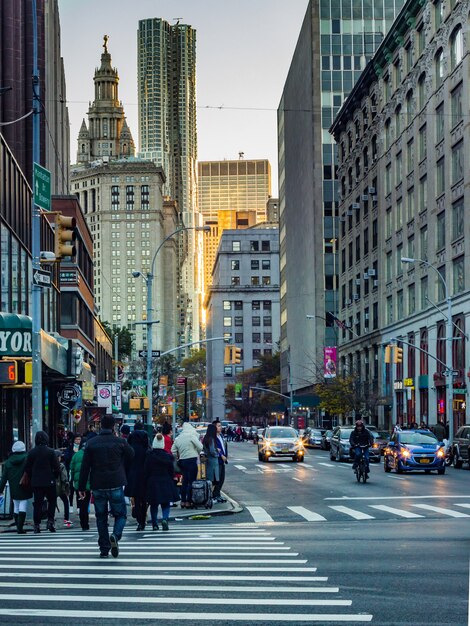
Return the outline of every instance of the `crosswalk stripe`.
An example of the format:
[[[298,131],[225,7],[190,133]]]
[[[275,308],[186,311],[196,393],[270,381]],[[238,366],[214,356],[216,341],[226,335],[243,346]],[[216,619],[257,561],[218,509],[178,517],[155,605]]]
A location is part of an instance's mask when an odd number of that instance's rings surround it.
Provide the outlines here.
[[[463,513],[459,511],[453,511],[453,510],[436,506],[424,504],[412,504],[413,507],[440,513],[444,515],[456,518],[461,518],[470,517],[470,515]]]
[[[145,580],[162,580],[167,581],[171,580],[176,582],[181,581],[215,581],[218,585],[222,582],[220,575],[204,574],[199,567],[195,574],[168,574],[165,567],[165,571],[160,574],[145,574]],[[239,582],[244,581],[253,583],[262,582],[266,582],[273,583],[278,577],[271,575],[262,575],[258,573],[253,575],[233,574],[224,574],[223,579],[224,582]],[[329,577],[319,576],[289,576],[283,575],[278,579],[281,584],[295,582],[310,583],[327,582]],[[41,579],[45,578],[56,579],[83,579],[83,573],[62,573],[40,572]],[[25,572],[1,572],[0,578],[30,578],[37,579],[39,573]],[[100,579],[118,580],[122,581],[123,576],[122,573],[114,574],[108,574],[98,571],[96,575]],[[142,574],[125,574],[126,580],[137,580],[142,583]],[[93,574],[89,573],[86,578],[94,578]],[[135,568],[126,568],[128,569],[135,570]],[[260,572],[257,568],[255,572]]]
[[[298,573],[303,572],[308,573],[316,572],[318,568],[300,567],[242,567],[227,565],[222,567],[216,566],[210,566],[211,571],[225,572],[229,571],[234,572],[281,572],[290,573],[288,572]],[[108,561],[104,564],[102,560],[97,560],[87,565],[74,565],[74,570],[113,569],[117,569],[125,571],[135,571],[136,566],[121,566]],[[165,566],[165,571],[194,571],[201,572],[200,566],[186,566],[183,561],[181,566]],[[30,563],[28,564],[15,564],[15,569],[50,569],[51,565],[35,564]],[[148,567],[139,565],[138,569],[141,571],[155,571],[155,566]],[[13,564],[0,564],[0,569],[11,569]],[[58,562],[65,562],[61,558]]]
[[[308,521],[326,521],[326,518],[308,509],[301,506],[288,506],[287,508],[304,518]]]
[[[143,558],[141,554],[139,558],[120,558],[118,563],[129,563],[140,562],[160,564],[171,564],[175,565],[187,563],[216,564],[225,564],[228,566],[235,564],[252,563],[254,559],[229,559],[224,557],[216,558],[189,558],[185,555],[180,553],[180,559],[173,558],[169,559],[151,558],[147,557]],[[37,562],[44,562],[44,557],[18,556],[6,557],[0,555],[0,562],[14,561],[15,563],[27,561],[34,564]],[[85,563],[90,561],[90,557],[75,557],[73,558],[49,558],[46,560],[50,563],[62,562],[65,563]],[[307,563],[307,559],[291,559],[287,561],[285,559],[282,565],[303,564]],[[277,559],[257,559],[257,563],[262,564],[278,564],[281,562]]]
[[[138,556],[145,557],[145,555],[152,556],[147,547],[139,551],[134,548],[127,550],[121,544],[119,552],[120,556]],[[49,550],[39,551],[35,550],[33,554],[36,556],[51,556],[70,555],[70,549],[63,549],[53,551]],[[7,550],[0,549],[0,555],[6,555],[31,556],[31,549],[26,550],[18,548]],[[193,551],[185,556],[216,556],[220,554],[220,546],[210,552],[207,550],[200,552]],[[235,551],[236,556],[245,557],[259,557],[266,556],[266,552],[252,552],[254,551],[245,552]],[[277,553],[271,556],[275,556],[285,558],[299,556],[298,552],[291,552]],[[82,548],[79,552],[83,555],[85,554],[96,555],[96,547]],[[166,551],[162,556],[167,556],[182,557],[181,551]],[[176,559],[172,559],[167,562],[178,562]],[[227,551],[224,547],[224,555],[227,556]],[[158,553],[160,549],[156,549],[154,554]]]
[[[338,466],[335,465],[330,463],[319,462],[318,465],[324,466],[327,467],[331,467],[329,468],[333,467],[333,468]]]
[[[375,519],[374,517],[360,511],[352,509],[348,507],[342,506],[331,506],[330,504],[329,508],[345,514],[357,520]]]
[[[263,507],[257,506],[246,506],[247,509],[253,518],[254,522],[272,522],[273,519],[267,512]]]
[[[455,506],[459,506],[460,507],[469,509],[470,508],[470,504],[468,503],[455,503]]]
[[[372,508],[400,516],[400,517],[412,519],[413,518],[423,518],[424,516],[419,514],[413,513],[405,510],[399,509],[385,505],[368,505]]]
[[[246,470],[246,467],[242,465],[234,465],[235,468],[242,470]]]

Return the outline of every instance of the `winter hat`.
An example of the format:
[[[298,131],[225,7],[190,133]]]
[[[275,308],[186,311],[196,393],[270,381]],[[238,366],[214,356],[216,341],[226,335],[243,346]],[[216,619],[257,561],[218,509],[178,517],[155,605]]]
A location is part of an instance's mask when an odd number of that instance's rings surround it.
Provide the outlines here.
[[[36,446],[41,445],[46,445],[46,447],[49,443],[49,438],[46,432],[42,431],[38,431],[35,436],[35,444]]]
[[[129,435],[130,433],[130,426],[127,424],[123,424],[120,429],[121,434],[125,435]]]
[[[12,449],[12,451],[13,453],[18,452],[25,452],[26,450],[25,444],[21,441],[17,441],[13,444]]]
[[[144,427],[143,422],[139,421],[136,421],[134,425],[134,431],[140,430],[144,430]]]
[[[152,448],[155,449],[163,449],[164,447],[164,439],[162,434],[158,433],[155,437],[152,444]]]

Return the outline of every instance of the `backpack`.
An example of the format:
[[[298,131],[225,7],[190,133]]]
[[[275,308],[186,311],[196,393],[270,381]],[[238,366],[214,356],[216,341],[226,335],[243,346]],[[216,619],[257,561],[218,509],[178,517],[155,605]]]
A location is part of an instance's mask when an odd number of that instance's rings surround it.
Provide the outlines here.
[[[59,475],[56,479],[56,494],[58,497],[63,496],[68,496],[70,492],[70,485],[68,476],[67,471],[63,463],[60,463],[60,470]]]

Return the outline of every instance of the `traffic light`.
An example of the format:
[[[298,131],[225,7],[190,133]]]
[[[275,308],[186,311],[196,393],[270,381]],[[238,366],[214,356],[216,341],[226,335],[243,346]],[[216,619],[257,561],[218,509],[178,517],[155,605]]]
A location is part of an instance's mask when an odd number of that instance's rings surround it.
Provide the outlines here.
[[[401,348],[402,347],[394,346],[394,357],[393,362],[396,364],[398,364],[403,362],[403,349]]]
[[[230,365],[232,362],[232,346],[225,346],[224,351],[224,365]]]
[[[74,257],[76,254],[76,248],[74,244],[76,237],[76,219],[73,217],[64,216],[58,212],[55,217],[55,231],[54,235],[55,243],[55,252],[56,260],[59,260],[65,257]]]
[[[386,345],[385,348],[384,361],[386,364],[390,364],[391,362],[391,354],[392,346],[390,345]]]
[[[240,364],[241,362],[241,356],[242,352],[241,348],[234,346],[232,348],[232,364]]]

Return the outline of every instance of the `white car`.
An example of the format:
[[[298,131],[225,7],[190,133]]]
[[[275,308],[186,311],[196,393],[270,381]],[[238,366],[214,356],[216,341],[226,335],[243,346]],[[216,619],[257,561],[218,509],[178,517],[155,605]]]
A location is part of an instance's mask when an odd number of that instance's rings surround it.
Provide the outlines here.
[[[270,427],[265,430],[263,437],[260,437],[258,444],[258,457],[260,462],[268,462],[270,458],[279,457],[291,457],[292,461],[297,462],[304,462],[305,448],[302,439],[294,428],[288,427]]]

